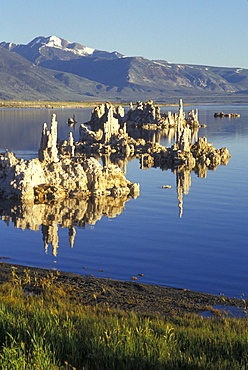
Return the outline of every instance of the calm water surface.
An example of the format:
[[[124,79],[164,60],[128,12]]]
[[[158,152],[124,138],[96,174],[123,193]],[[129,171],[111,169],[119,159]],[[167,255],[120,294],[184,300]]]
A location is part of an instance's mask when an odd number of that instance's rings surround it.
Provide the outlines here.
[[[74,228],[53,224],[50,231],[53,237],[47,238],[47,229],[29,208],[16,215],[15,205],[1,205],[1,209],[5,209],[5,215],[0,222],[1,243],[0,257],[9,257],[11,262],[24,265],[55,269],[78,273],[84,275],[92,275],[130,281],[132,277],[137,277],[139,282],[182,288],[239,297],[244,294],[248,300],[248,218],[247,214],[248,154],[248,106],[224,107],[199,106],[199,118],[201,124],[206,124],[207,128],[200,128],[198,136],[205,136],[217,149],[226,146],[232,156],[227,166],[220,166],[214,171],[207,171],[207,178],[200,178],[194,173],[188,174],[187,180],[192,182],[183,196],[183,203],[179,209],[176,181],[176,176],[171,170],[163,171],[158,168],[140,169],[139,161],[135,159],[126,165],[126,177],[133,182],[139,182],[141,190],[139,198],[127,200],[124,204],[113,204],[103,207],[91,206],[92,214],[88,213],[83,223]],[[43,121],[49,123],[52,112],[57,114],[59,138],[67,140],[69,131],[73,131],[75,138],[78,139],[78,125],[90,119],[90,108],[75,111],[63,110],[0,110],[0,151],[7,149],[15,152],[17,156],[27,159],[37,157]],[[212,114],[219,111],[240,113],[242,117],[215,119]],[[78,122],[74,130],[67,125],[67,120],[74,112]],[[162,145],[171,145],[173,140],[162,136],[161,141]],[[162,189],[161,185],[171,185],[171,189]],[[78,209],[83,210],[86,205],[79,203]],[[145,274],[141,278],[138,274]]]

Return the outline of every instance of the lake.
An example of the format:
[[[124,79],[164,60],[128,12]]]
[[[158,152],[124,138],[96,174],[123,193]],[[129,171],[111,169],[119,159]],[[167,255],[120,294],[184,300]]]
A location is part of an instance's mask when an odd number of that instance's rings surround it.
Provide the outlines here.
[[[177,177],[171,170],[162,170],[158,168],[141,169],[138,158],[122,165],[130,181],[140,183],[140,195],[136,198],[125,201],[94,204],[76,202],[74,211],[65,203],[56,206],[53,211],[55,216],[51,220],[46,219],[47,215],[51,218],[51,211],[41,206],[36,209],[20,208],[14,204],[0,203],[2,217],[0,221],[1,242],[0,253],[1,260],[23,265],[66,271],[84,275],[91,275],[128,281],[136,277],[138,282],[187,289],[248,299],[248,218],[247,214],[248,154],[248,106],[201,106],[197,107],[185,107],[185,111],[198,108],[200,123],[208,126],[199,129],[198,136],[205,136],[216,148],[227,147],[232,157],[226,166],[219,166],[213,171],[208,171],[205,177],[199,177],[193,172],[184,174],[183,200],[178,196]],[[43,122],[50,123],[51,113],[56,113],[58,123],[58,135],[60,139],[67,139],[69,132],[73,131],[74,136],[77,140],[79,124],[90,120],[91,109],[67,110],[0,110],[0,151],[7,149],[15,152],[18,157],[26,159],[37,157]],[[229,113],[237,112],[241,114],[241,118],[214,118],[214,113],[222,111]],[[161,135],[154,135],[164,145],[172,145],[174,139]],[[74,114],[78,122],[73,129],[67,126],[67,120]],[[177,107],[167,107],[160,110],[175,112]],[[171,185],[168,189],[161,188],[164,185]]]

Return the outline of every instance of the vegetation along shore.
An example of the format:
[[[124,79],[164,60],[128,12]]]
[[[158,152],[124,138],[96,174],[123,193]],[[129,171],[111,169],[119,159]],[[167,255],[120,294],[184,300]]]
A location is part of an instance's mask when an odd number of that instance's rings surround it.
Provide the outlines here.
[[[34,101],[12,100],[0,100],[0,109],[66,109],[89,108],[93,107],[98,104],[100,103],[97,102],[88,102],[78,101],[72,102],[74,101]]]
[[[94,102],[88,101],[35,101],[13,100],[0,100],[0,109],[73,109],[88,108],[92,108],[102,103],[102,101],[92,101]],[[177,99],[175,99],[176,103],[163,103],[159,102],[159,106],[178,106]],[[129,103],[121,102],[123,103],[117,102],[113,105],[121,105],[125,107],[129,107]],[[199,103],[195,102],[191,105],[199,105]],[[186,106],[192,104],[183,104]],[[208,103],[200,103],[203,105]],[[212,101],[211,103],[213,106],[214,104]]]
[[[248,321],[244,318],[230,317],[226,314],[230,306],[242,307],[244,313],[248,302],[242,299],[224,297],[186,290],[155,286],[133,282],[125,282],[22,266],[1,262],[0,267],[0,295],[1,307],[0,314],[1,336],[0,365],[2,369],[142,369],[245,369],[248,364]],[[204,310],[213,314],[210,318],[201,315]],[[220,305],[227,310],[216,310],[215,305]]]

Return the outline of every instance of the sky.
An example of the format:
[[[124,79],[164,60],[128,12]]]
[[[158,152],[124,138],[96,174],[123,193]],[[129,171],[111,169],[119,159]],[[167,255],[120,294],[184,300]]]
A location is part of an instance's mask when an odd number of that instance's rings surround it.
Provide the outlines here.
[[[127,56],[141,56],[149,59],[166,60],[172,63],[244,68],[248,68],[248,0],[115,0],[42,0],[8,0],[1,3],[0,17],[1,31],[0,42],[4,41],[22,44],[26,44],[38,36],[49,36],[54,35],[72,42],[77,42],[85,46],[110,52],[117,51]]]

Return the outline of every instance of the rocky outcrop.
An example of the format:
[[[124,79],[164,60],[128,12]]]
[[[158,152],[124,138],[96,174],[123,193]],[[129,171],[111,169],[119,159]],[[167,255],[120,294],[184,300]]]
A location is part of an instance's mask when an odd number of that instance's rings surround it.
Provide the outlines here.
[[[143,125],[141,129],[155,126],[160,132],[166,130],[174,129],[177,135],[176,141],[184,133],[187,131],[191,140],[195,131],[199,129],[198,112],[190,111],[187,119],[183,107],[183,103],[180,99],[178,113],[173,115],[169,112],[166,119],[161,115],[159,107],[154,107],[153,102],[150,101],[144,104],[140,102],[137,103],[137,107],[134,110],[132,104],[128,113],[124,116],[121,108],[115,109],[115,107],[109,103],[102,104],[96,107],[92,112],[91,121],[80,125],[79,134],[79,142],[77,145],[77,151],[86,153],[103,154],[112,153],[130,156],[153,152],[158,152],[160,147],[156,140],[151,141],[139,138],[135,140],[130,134],[130,126],[136,126]],[[179,149],[185,151],[187,142],[179,148]],[[183,138],[181,138],[181,143],[183,143]]]
[[[109,141],[112,136],[118,134],[120,129],[124,129],[124,124],[122,125],[119,121],[124,115],[124,109],[120,106],[116,108],[109,102],[104,103],[106,104],[101,104],[95,107],[92,112],[90,121],[80,126],[79,132],[80,134],[80,141],[89,140],[91,135],[94,140],[96,140],[105,143]]]
[[[231,156],[227,148],[216,149],[211,143],[208,143],[206,137],[201,137],[193,144],[187,141],[187,133],[184,131],[180,138],[180,141],[177,142],[170,148],[161,147],[159,151],[143,154],[140,159],[142,168],[157,167],[164,169],[174,169],[181,166],[185,166],[197,172],[198,167],[202,168],[201,173],[204,167],[206,172],[208,169],[213,170],[219,165],[226,165],[228,162]],[[185,150],[179,149],[181,148],[185,148]]]
[[[199,124],[198,119],[198,111],[190,111],[186,119],[182,100],[180,100],[178,111],[175,115],[168,114],[166,118],[169,122],[173,123],[175,142],[171,147],[165,147],[161,145],[156,141],[151,141],[140,138],[135,139],[128,134],[125,127],[123,128],[120,124],[114,123],[116,112],[113,106],[110,107],[108,103],[100,105],[93,111],[91,121],[87,123],[98,130],[97,131],[91,130],[85,125],[81,125],[80,130],[80,142],[75,149],[87,153],[102,155],[108,155],[116,158],[125,157],[131,158],[136,157],[140,158],[141,168],[153,167],[151,166],[174,169],[178,166],[187,165],[192,169],[200,165],[210,169],[216,168],[219,164],[226,164],[231,156],[226,148],[215,149],[212,144],[208,143],[205,137],[198,139],[196,133]],[[127,116],[137,123],[149,121],[158,124],[161,119],[160,111],[155,109],[151,100],[145,104],[138,102],[135,109],[131,106],[129,112],[123,119],[125,121]],[[101,139],[104,135],[103,127],[111,134],[108,141]],[[105,125],[99,130],[99,124]]]
[[[148,127],[157,126],[163,128],[169,126],[176,126],[179,124],[183,124],[192,127],[194,126],[199,127],[198,114],[198,110],[191,110],[186,117],[186,115],[183,109],[183,104],[182,99],[180,99],[178,112],[173,114],[169,110],[167,114],[166,113],[162,114],[159,106],[155,105],[152,100],[150,100],[144,103],[138,101],[135,108],[133,108],[133,104],[131,102],[129,110],[124,118],[128,126]]]
[[[22,159],[17,159],[14,154],[7,151],[0,154],[0,187],[1,197],[9,198],[26,199],[36,202],[47,202],[70,197],[87,197],[91,195],[97,196],[102,195],[111,195],[115,197],[122,196],[137,196],[139,193],[139,184],[133,184],[126,179],[122,171],[116,166],[102,167],[97,160],[93,157],[86,159],[82,156],[74,156],[75,148],[73,138],[71,133],[65,147],[65,155],[58,154],[57,143],[57,127],[56,116],[52,115],[51,127],[49,131],[45,123],[43,127],[40,147],[39,152],[39,158],[26,161]]]
[[[225,165],[229,162],[230,155],[227,148],[216,149],[212,144],[208,142],[206,137],[198,137],[199,122],[198,121],[198,112],[190,111],[186,119],[182,101],[180,99],[178,113],[171,115],[169,112],[166,119],[171,125],[166,125],[163,130],[169,130],[175,140],[174,144],[170,147],[165,147],[159,144],[155,138],[146,140],[142,138],[133,138],[128,133],[119,127],[118,132],[114,133],[106,143],[97,137],[98,132],[91,131],[86,125],[81,125],[81,142],[78,147],[84,152],[99,154],[105,162],[113,162],[118,163],[130,160],[135,157],[140,159],[140,165],[143,170],[152,167],[159,167],[164,170],[170,170],[174,172],[176,176],[176,183],[179,213],[180,218],[183,214],[183,196],[189,192],[191,181],[191,171],[195,172],[200,177],[207,177],[207,170],[215,170],[218,165]],[[139,123],[142,127],[137,130],[143,130],[142,120],[155,123],[156,128],[161,118],[159,111],[154,110],[151,101],[146,106],[138,102],[137,109],[130,108],[133,112],[131,116],[136,127]],[[148,132],[148,130],[144,130],[143,134]]]
[[[228,113],[220,112],[216,112],[215,114],[214,112],[214,117],[218,117],[223,118],[223,117],[236,118],[240,117],[241,115],[237,113]]]
[[[43,124],[43,128],[42,133],[40,146],[38,154],[39,160],[41,161],[58,162],[59,160],[58,156],[57,143],[57,125],[56,116],[54,113],[52,116],[51,124],[51,128],[49,131],[46,123]]]
[[[116,108],[110,103],[101,104],[93,110],[91,120],[85,124],[80,126],[80,140],[76,143],[71,132],[67,141],[58,141],[56,116],[52,115],[51,128],[44,123],[39,151],[39,158],[26,161],[22,159],[17,159],[14,154],[7,151],[0,154],[0,193],[2,198],[8,198],[20,199],[24,202],[32,204],[53,204],[63,199],[78,199],[85,200],[91,197],[98,198],[106,197],[117,199],[136,197],[139,193],[139,185],[132,183],[125,178],[124,173],[127,162],[136,157],[140,160],[141,168],[158,167],[164,170],[170,169],[178,176],[178,195],[179,207],[182,211],[182,195],[186,193],[190,183],[190,172],[194,171],[199,177],[206,177],[207,170],[213,170],[219,165],[226,165],[230,157],[227,148],[216,149],[205,137],[198,138],[198,127],[191,124],[195,119],[198,123],[198,112],[193,112],[189,114],[187,119],[180,99],[178,111],[174,116],[167,114],[167,119],[177,123],[170,128],[167,124],[164,129],[160,128],[157,132],[173,130],[172,138],[175,142],[172,146],[168,147],[160,145],[155,135],[153,139],[137,137],[131,137],[127,129],[124,113],[121,107]],[[152,103],[150,102],[145,108],[151,122],[156,121],[159,117],[160,112],[152,109]],[[70,230],[70,236],[73,240],[74,231]],[[101,158],[103,167],[96,158]],[[150,133],[145,128],[142,132]],[[143,130],[142,127],[134,130]]]
[[[160,111],[160,107],[156,105],[154,105],[152,100],[146,101],[148,102],[143,103],[139,100],[136,104],[136,107],[134,108],[132,103],[130,104],[130,108],[125,117],[125,120],[130,124],[138,125],[151,124],[161,124],[163,120]]]
[[[176,128],[179,126],[188,127],[194,129],[199,127],[198,114],[198,109],[189,112],[187,116],[184,112],[182,98],[179,102],[178,112],[173,114],[169,112],[163,115],[160,111],[160,107],[154,104],[152,100],[147,101],[146,103],[138,102],[136,107],[134,108],[132,103],[130,103],[130,108],[126,114],[121,106],[115,108],[114,105],[108,102],[96,106],[92,112],[90,121],[80,125],[79,132],[79,140],[80,142],[92,144],[96,142],[100,144],[106,144],[114,137],[120,135],[124,136],[127,132],[127,127],[140,127],[144,129],[155,129]]]

